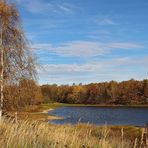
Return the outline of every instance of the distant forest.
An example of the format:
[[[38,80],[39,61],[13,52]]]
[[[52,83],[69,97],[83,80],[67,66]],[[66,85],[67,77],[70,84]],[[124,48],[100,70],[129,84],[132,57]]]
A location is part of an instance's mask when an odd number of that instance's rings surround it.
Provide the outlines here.
[[[120,82],[120,83],[115,81],[99,83],[93,83],[86,85],[82,85],[82,84],[70,86],[68,85],[57,86],[56,84],[52,85],[45,85],[41,86],[41,90],[44,100],[44,102],[48,103],[53,102],[69,103],[72,104],[72,103],[79,104],[102,104],[129,105],[144,104],[148,104],[148,80],[139,81],[131,79],[132,80],[126,81]]]
[[[10,86],[6,86],[4,90],[4,97],[5,95],[4,104],[5,110],[14,110],[23,109],[29,106],[38,105],[42,103],[49,103],[56,102],[74,104],[94,104],[115,105],[139,105],[148,104],[148,80],[138,81],[132,79],[132,80],[120,82],[120,83],[115,81],[99,83],[93,83],[86,85],[81,85],[83,84],[68,86],[70,85],[63,85],[59,86],[55,84],[53,85],[45,85],[39,86],[35,81],[31,80],[22,79],[18,84],[15,84]]]

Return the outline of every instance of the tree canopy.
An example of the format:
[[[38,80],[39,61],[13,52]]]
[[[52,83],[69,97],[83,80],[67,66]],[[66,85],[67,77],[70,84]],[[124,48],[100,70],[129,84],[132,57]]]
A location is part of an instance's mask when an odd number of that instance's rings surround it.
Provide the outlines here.
[[[20,89],[20,83],[23,79],[30,80],[35,80],[36,74],[36,68],[35,59],[31,51],[31,48],[29,48],[29,43],[26,38],[24,32],[22,28],[21,19],[20,15],[15,5],[10,3],[6,0],[1,0],[0,3],[0,57],[1,61],[0,66],[0,85],[1,105],[1,111],[3,107],[3,103],[4,105],[5,103],[5,108],[7,108],[6,106],[9,106],[8,99],[11,103],[10,98],[14,101],[13,104],[15,104],[18,100],[19,99],[25,99],[27,98],[23,98],[21,90],[22,91],[24,91],[24,89]],[[31,90],[32,86],[36,86],[32,84],[32,85],[26,85],[26,89]]]
[[[131,79],[132,80],[126,81],[120,82],[120,83],[115,81],[98,83],[93,83],[85,85],[72,85],[74,86],[64,85],[60,86],[54,85],[45,85],[41,86],[42,93],[45,100],[45,102],[50,102],[52,101],[64,103],[72,103],[79,104],[77,103],[86,104],[119,104],[124,105],[143,104],[148,104],[148,80],[139,81]]]
[[[8,2],[0,2],[0,25],[1,39],[2,47],[4,51],[4,80],[10,83],[11,82],[15,83],[21,79],[22,79],[22,77],[30,79],[30,78],[34,78],[35,74],[35,68],[34,59],[32,54],[28,45],[28,43],[23,30],[22,27],[21,22],[20,15],[15,5],[13,4],[8,4]]]

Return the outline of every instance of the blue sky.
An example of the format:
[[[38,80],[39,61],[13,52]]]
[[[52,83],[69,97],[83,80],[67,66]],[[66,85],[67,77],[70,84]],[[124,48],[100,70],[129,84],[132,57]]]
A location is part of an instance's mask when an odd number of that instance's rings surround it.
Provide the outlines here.
[[[118,81],[127,80],[133,78],[138,80],[147,78],[148,74],[148,0],[12,0],[16,2],[21,14],[23,26],[27,36],[42,68],[38,68],[39,84],[54,83],[60,84],[85,83],[98,82],[114,80]]]

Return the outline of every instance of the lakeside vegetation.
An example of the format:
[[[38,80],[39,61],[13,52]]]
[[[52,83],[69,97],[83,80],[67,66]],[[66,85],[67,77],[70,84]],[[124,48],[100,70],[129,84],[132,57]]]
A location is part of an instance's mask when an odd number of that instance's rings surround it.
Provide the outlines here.
[[[62,148],[66,147],[75,148],[84,148],[88,147],[99,148],[131,148],[131,147],[135,148],[144,147],[148,146],[147,139],[147,133],[146,131],[147,129],[135,127],[123,127],[117,126],[119,127],[114,127],[110,126],[110,127],[105,126],[99,127],[94,125],[86,124],[68,125],[55,125],[38,121],[20,120],[16,122],[14,121],[16,120],[10,120],[6,119],[5,121],[0,123],[0,144],[2,148],[9,147],[14,148],[18,147],[23,148],[31,148],[36,147],[34,148],[52,147],[57,148],[62,147]]]
[[[6,118],[4,121],[0,123],[0,144],[5,146],[13,148],[18,147],[22,148],[27,147],[33,148],[34,147],[38,148],[47,147],[53,147],[57,148],[61,147],[65,147],[76,148],[74,147],[83,148],[89,147],[96,148],[104,148],[108,147],[113,148],[137,148],[141,147],[142,148],[148,146],[148,136],[147,127],[145,128],[130,126],[110,126],[106,125],[102,126],[98,126],[89,124],[83,124],[79,123],[75,125],[67,124],[61,125],[49,124],[47,121],[53,118],[49,117],[47,111],[50,109],[55,109],[59,107],[68,106],[75,106],[75,104],[51,103],[52,104],[42,104],[34,107],[36,110],[30,110],[33,106],[30,109],[26,107],[26,112],[22,112],[22,114],[18,114],[18,120],[14,119],[10,119]],[[76,104],[78,106],[85,106],[82,104]],[[98,105],[93,105],[96,106]]]
[[[46,103],[40,105],[40,108],[45,109],[50,109],[48,110],[53,109],[55,109],[61,107],[68,107],[66,106],[71,107],[78,107],[76,106],[81,107],[88,107],[86,106],[91,107],[133,107],[131,108],[135,107],[136,109],[136,107],[141,108],[145,108],[146,107],[147,109],[148,105],[147,104],[139,105],[119,105],[105,104],[72,104],[60,103],[56,102],[54,103],[48,103],[44,104]]]

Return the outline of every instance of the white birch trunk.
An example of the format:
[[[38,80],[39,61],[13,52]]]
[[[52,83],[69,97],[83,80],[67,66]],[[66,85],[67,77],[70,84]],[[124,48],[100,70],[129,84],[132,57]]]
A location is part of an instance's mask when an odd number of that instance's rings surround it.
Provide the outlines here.
[[[4,98],[3,89],[4,85],[3,87],[4,83],[4,52],[2,40],[2,25],[1,23],[1,28],[0,43],[0,68],[1,66],[0,71],[0,122],[2,119],[3,105]]]

